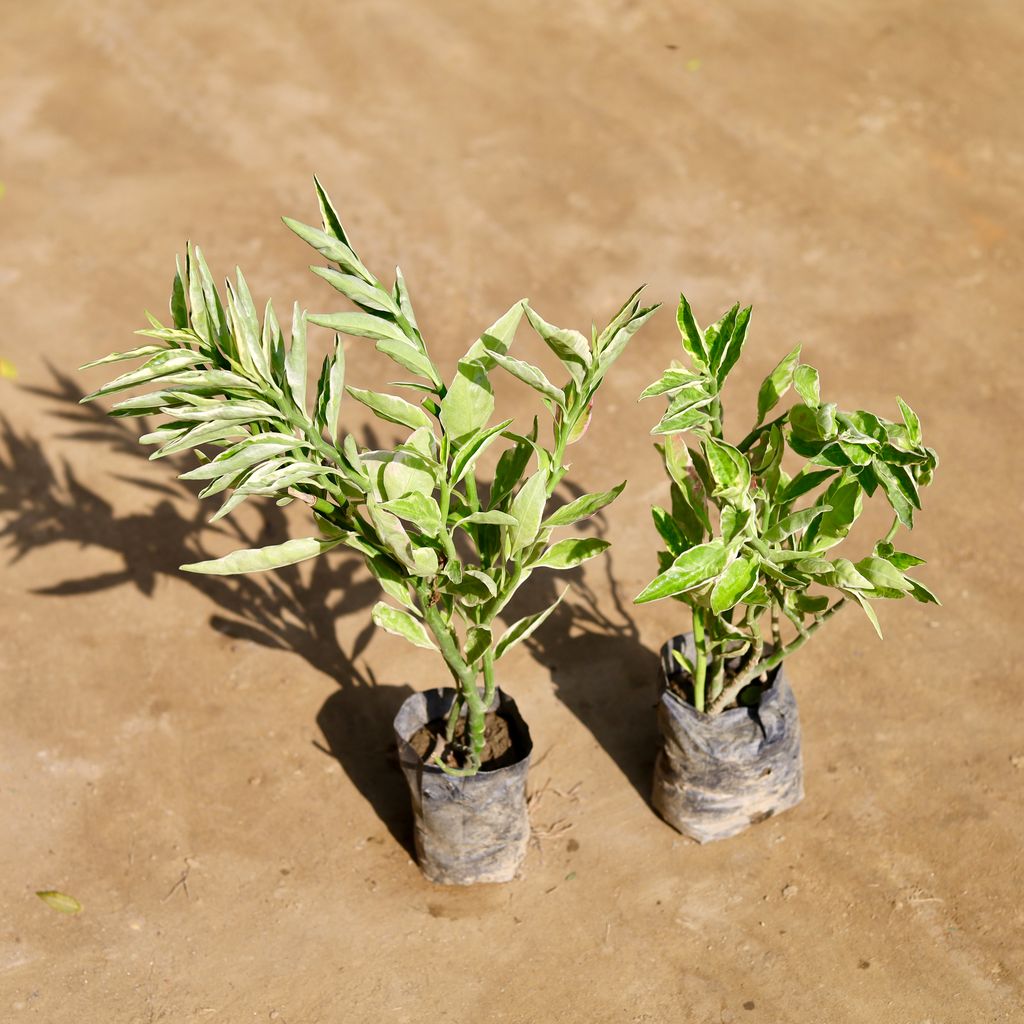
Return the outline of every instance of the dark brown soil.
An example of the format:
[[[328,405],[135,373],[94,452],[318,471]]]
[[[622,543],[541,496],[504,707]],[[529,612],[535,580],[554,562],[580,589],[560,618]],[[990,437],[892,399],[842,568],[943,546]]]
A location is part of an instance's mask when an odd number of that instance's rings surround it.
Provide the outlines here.
[[[485,717],[485,745],[482,755],[482,770],[493,770],[513,764],[520,758],[505,718],[496,712],[489,712]],[[447,723],[442,719],[435,719],[420,729],[410,738],[410,744],[421,759],[425,760],[432,755],[439,737],[444,737]],[[466,759],[464,751],[468,745],[467,720],[463,717],[457,726],[454,744],[446,746],[443,756],[446,765],[455,768],[464,768]]]

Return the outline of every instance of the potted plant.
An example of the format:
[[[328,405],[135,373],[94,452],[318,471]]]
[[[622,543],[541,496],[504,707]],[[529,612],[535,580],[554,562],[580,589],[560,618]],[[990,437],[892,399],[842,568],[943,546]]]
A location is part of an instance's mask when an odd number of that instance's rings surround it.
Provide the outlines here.
[[[513,700],[497,686],[495,662],[540,626],[554,606],[497,628],[508,602],[536,569],[568,569],[602,552],[608,542],[584,536],[551,541],[554,530],[582,521],[613,501],[625,485],[583,496],[549,511],[548,503],[566,471],[566,449],[583,435],[603,376],[654,308],[641,308],[635,292],[603,331],[587,337],[549,325],[524,302],[518,302],[472,344],[447,384],[427,351],[400,269],[392,288],[385,287],[360,261],[325,190],[316,182],[323,227],[317,229],[286,218],[285,223],[333,266],[311,268],[355,305],[354,311],[308,316],[295,305],[287,343],[270,304],[260,318],[240,271],[221,297],[200,251],[189,246],[173,280],[169,327],[150,317],[149,344],[99,360],[90,366],[134,358],[146,361],[87,396],[84,402],[138,388],[143,393],[118,401],[109,412],[119,416],[163,415],[169,421],[139,440],[156,448],[153,459],[192,449],[201,464],[181,476],[205,483],[199,497],[228,494],[212,520],[218,520],[253,495],[308,505],[318,533],[181,567],[190,573],[233,574],[273,569],[317,556],[343,544],[358,551],[390,600],[373,607],[373,622],[390,633],[441,654],[455,684],[411,696],[395,720],[401,763],[412,793],[418,858],[425,875],[438,882],[506,881],[516,874],[529,837],[524,787],[532,742]],[[514,432],[510,418],[493,424],[494,396],[488,375],[499,366],[536,390],[552,421],[551,441],[542,441],[536,417],[527,434]],[[342,334],[367,338],[413,378],[393,384],[409,398],[346,386]],[[408,433],[391,449],[369,451],[339,425],[344,393]],[[568,372],[564,386],[554,385],[541,370],[508,354],[523,313]],[[321,364],[317,386],[307,394],[307,322],[334,330],[334,345]],[[490,480],[482,480],[481,457],[499,452]]]
[[[818,371],[800,361],[800,345],[787,354],[760,385],[754,427],[732,444],[724,436],[723,388],[744,347],[752,309],[735,306],[713,325],[700,330],[684,296],[676,314],[688,365],[674,363],[640,397],[663,396],[669,405],[653,430],[671,482],[670,509],[652,508],[655,525],[664,543],[658,574],[634,600],[638,605],[670,597],[690,606],[692,630],[667,642],[662,653],[664,685],[659,706],[661,744],[656,760],[653,805],[679,831],[701,842],[728,837],[799,802],[803,794],[799,725],[795,700],[784,671],[785,661],[844,606],[858,604],[881,636],[872,600],[907,597],[938,604],[930,589],[905,573],[923,561],[893,546],[900,527],[912,529],[921,487],[930,483],[938,459],[923,443],[919,417],[899,398],[900,423],[864,411],[844,412],[821,398]],[[895,512],[891,527],[868,554],[854,561],[835,552],[861,513],[864,499],[883,494]],[[775,408],[792,387],[799,400],[781,414]]]

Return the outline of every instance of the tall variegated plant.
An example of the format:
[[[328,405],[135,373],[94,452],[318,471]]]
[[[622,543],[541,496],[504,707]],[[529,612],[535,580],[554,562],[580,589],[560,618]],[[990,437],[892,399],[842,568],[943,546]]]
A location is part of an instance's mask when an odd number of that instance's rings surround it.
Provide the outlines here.
[[[200,251],[189,247],[173,281],[169,327],[150,317],[152,343],[87,365],[144,358],[143,365],[96,390],[85,401],[140,388],[144,393],[119,401],[109,411],[116,416],[164,415],[168,422],[139,440],[157,447],[153,459],[192,449],[201,464],[182,478],[206,482],[200,497],[228,493],[214,521],[254,495],[308,504],[319,534],[181,567],[186,571],[224,575],[273,569],[308,559],[342,545],[357,549],[393,604],[379,602],[371,612],[375,624],[420,646],[439,650],[456,684],[457,695],[447,725],[447,741],[456,746],[458,718],[465,712],[469,735],[456,768],[436,757],[444,771],[471,776],[481,767],[486,713],[495,695],[495,662],[542,623],[554,606],[497,629],[496,620],[535,569],[569,569],[605,550],[607,541],[577,536],[551,542],[554,531],[585,519],[615,500],[625,484],[548,509],[549,501],[566,471],[566,450],[586,429],[595,395],[608,369],[656,307],[641,308],[635,292],[601,333],[587,337],[546,323],[524,301],[516,303],[470,347],[447,384],[427,351],[400,269],[389,290],[360,261],[325,190],[316,182],[323,229],[286,219],[286,224],[332,265],[311,268],[354,304],[354,311],[308,316],[295,306],[287,342],[269,302],[261,319],[240,271],[221,297]],[[394,383],[410,398],[346,386],[342,334],[367,338],[414,379]],[[511,418],[492,423],[495,402],[489,376],[498,365],[534,389],[551,418],[551,442],[541,440],[536,417],[527,434],[514,432]],[[342,428],[339,417],[345,391],[381,418],[410,432],[391,450],[368,450]],[[556,386],[539,369],[508,354],[523,313],[568,372],[566,382]],[[307,322],[336,331],[314,390],[307,395]],[[480,480],[478,464],[485,450],[502,448],[491,480]]]
[[[925,586],[905,573],[923,560],[893,547],[899,527],[913,528],[914,511],[920,508],[919,489],[930,482],[938,461],[934,450],[923,445],[920,418],[899,398],[902,421],[893,422],[866,411],[844,412],[821,399],[818,371],[800,361],[800,345],[786,355],[759,387],[756,425],[734,444],[725,440],[722,390],[743,349],[752,309],[735,306],[709,328],[699,329],[686,298],[681,296],[677,319],[689,365],[673,364],[640,397],[665,396],[669,406],[652,432],[666,439],[659,447],[671,481],[671,512],[655,506],[652,516],[667,549],[659,554],[660,574],[634,599],[638,605],[671,596],[691,607],[695,648],[693,663],[677,650],[674,654],[692,681],[692,701],[697,710],[718,713],[736,700],[757,702],[758,688],[745,689],[793,652],[849,601],[856,601],[882,636],[871,600],[911,596],[921,602],[939,602]],[[891,528],[874,546],[872,553],[853,561],[834,553],[862,512],[863,499],[882,492],[895,513]],[[768,417],[792,386],[800,399],[785,412]]]

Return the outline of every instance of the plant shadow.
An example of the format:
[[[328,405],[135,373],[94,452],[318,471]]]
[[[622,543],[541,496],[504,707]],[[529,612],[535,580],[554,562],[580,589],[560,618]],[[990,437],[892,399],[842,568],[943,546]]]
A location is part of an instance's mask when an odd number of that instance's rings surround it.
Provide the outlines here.
[[[391,721],[411,687],[380,683],[361,659],[374,629],[369,619],[347,648],[338,641],[337,619],[372,605],[378,599],[378,584],[364,571],[359,557],[331,556],[255,576],[218,577],[179,572],[179,565],[211,556],[203,548],[202,535],[228,535],[237,547],[258,547],[288,538],[285,511],[270,503],[260,503],[258,523],[247,527],[236,516],[211,526],[205,521],[213,509],[197,500],[193,488],[175,475],[183,468],[171,459],[147,464],[148,473],[116,478],[155,497],[155,503],[145,511],[120,516],[102,495],[82,481],[67,459],[50,459],[37,439],[0,417],[0,543],[9,553],[10,565],[49,545],[71,541],[83,548],[100,548],[118,557],[120,567],[90,576],[70,578],[34,589],[34,593],[71,598],[127,585],[150,597],[163,576],[200,590],[216,607],[209,620],[211,627],[224,635],[296,654],[339,685],[316,716],[324,741],[315,746],[336,760],[399,844],[413,851],[407,791],[395,758]],[[52,384],[25,389],[55,405],[52,415],[71,427],[60,439],[104,445],[109,451],[144,459],[133,424],[107,416],[98,406],[78,404],[84,393],[74,380],[51,367]]]

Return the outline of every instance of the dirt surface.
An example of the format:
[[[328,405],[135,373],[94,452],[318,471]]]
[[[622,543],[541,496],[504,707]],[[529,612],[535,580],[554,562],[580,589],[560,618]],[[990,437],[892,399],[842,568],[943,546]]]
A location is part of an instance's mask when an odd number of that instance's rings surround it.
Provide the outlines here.
[[[988,1024],[1024,1020],[1024,945],[1019,516],[1023,9],[1011,3],[838,2],[491,2],[72,4],[4,4],[0,46],[0,354],[16,363],[19,379],[1,381],[0,497],[4,550],[0,611],[0,1020],[47,1022],[507,1022]],[[602,529],[612,556],[592,563],[556,615],[500,664],[536,742],[532,811],[539,839],[517,884],[454,892],[425,883],[410,859],[408,798],[393,756],[389,723],[405,694],[445,681],[435,660],[367,625],[377,586],[345,555],[253,580],[202,580],[176,571],[182,562],[309,529],[273,507],[214,529],[170,464],[147,463],[128,427],[74,403],[103,377],[72,368],[131,341],[144,309],[164,310],[176,251],[196,239],[219,275],[240,262],[258,299],[341,309],[277,216],[315,217],[310,174],[323,176],[364,259],[382,275],[400,260],[430,344],[447,370],[481,329],[523,294],[550,320],[587,329],[645,279],[652,299],[672,303],[682,286],[705,322],[739,299],[755,304],[751,340],[729,402],[734,430],[747,421],[761,377],[798,340],[833,400],[894,415],[897,389],[920,414],[943,461],[908,549],[930,560],[921,573],[945,607],[893,602],[880,609],[885,644],[856,611],[842,615],[790,664],[804,731],[808,797],[801,806],[726,843],[701,848],[672,832],[648,806],[658,646],[687,625],[674,602],[630,608],[656,566],[647,506],[666,494],[647,432],[657,412],[633,398],[678,351],[670,310],[655,319],[616,367],[572,465],[575,482],[587,491],[632,481]],[[372,388],[390,378],[383,358],[352,340],[349,379]],[[41,888],[76,896],[84,912],[65,917],[35,898]],[[503,381],[498,400],[524,423],[532,393]],[[522,594],[520,614],[543,607],[556,583],[536,577]],[[524,330],[523,355],[545,363]]]
[[[495,712],[488,712],[485,716],[484,738],[485,744],[481,754],[481,767],[485,770],[494,770],[514,763],[522,757],[514,749],[507,721]],[[422,760],[432,756],[439,739],[446,734],[446,721],[439,719],[428,723],[410,738],[409,744]],[[469,749],[468,721],[464,716],[455,728],[454,744],[445,748],[443,762],[452,768],[463,768],[466,758],[463,752]]]

